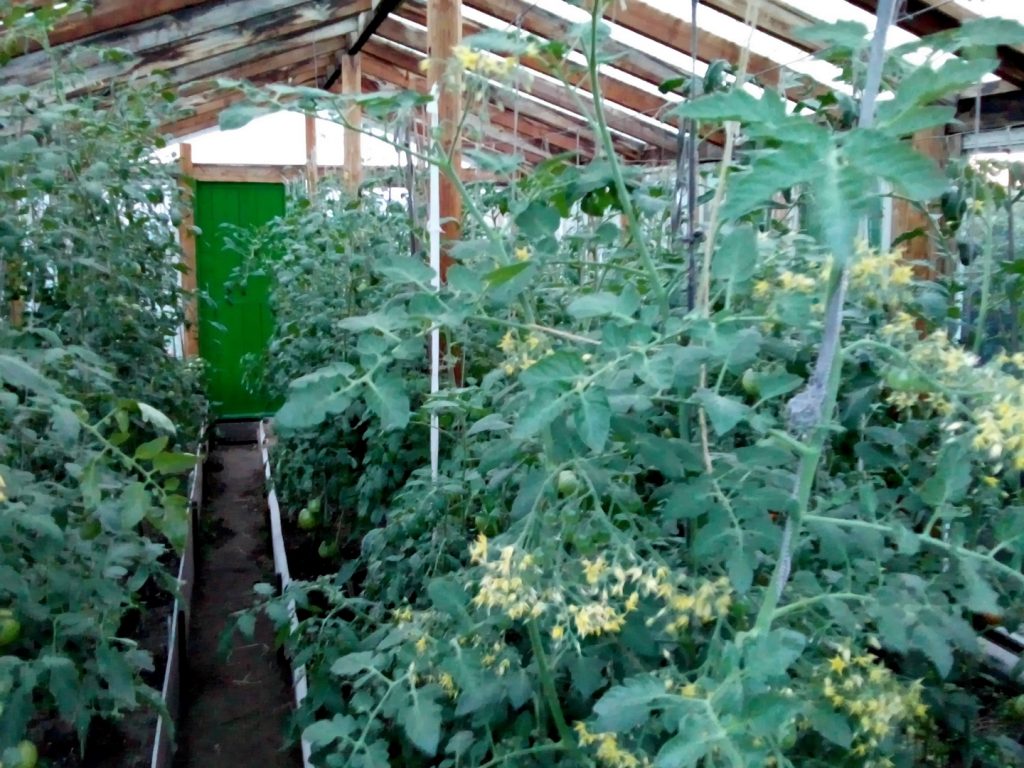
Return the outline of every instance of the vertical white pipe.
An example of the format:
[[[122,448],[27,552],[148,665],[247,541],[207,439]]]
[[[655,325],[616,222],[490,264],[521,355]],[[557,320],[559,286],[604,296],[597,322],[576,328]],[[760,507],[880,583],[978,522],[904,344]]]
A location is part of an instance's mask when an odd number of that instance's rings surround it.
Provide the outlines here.
[[[432,282],[435,289],[440,289],[441,247],[440,204],[440,172],[437,164],[430,164],[430,182],[428,226],[429,240],[429,263],[435,273]],[[440,332],[436,326],[430,332],[430,390],[432,394],[439,392],[440,364]],[[432,479],[437,480],[439,473],[439,451],[440,433],[437,413],[432,413],[430,421],[430,454]],[[435,86],[432,99],[427,106],[431,135],[436,134],[439,124],[438,101],[438,93]]]

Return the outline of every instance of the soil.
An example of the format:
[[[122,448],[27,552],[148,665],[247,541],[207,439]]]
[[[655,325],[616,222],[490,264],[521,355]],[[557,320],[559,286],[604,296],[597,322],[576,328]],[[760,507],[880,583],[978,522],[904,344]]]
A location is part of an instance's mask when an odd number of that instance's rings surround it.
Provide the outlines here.
[[[206,768],[219,765],[252,768],[295,768],[302,763],[297,752],[282,750],[292,705],[292,690],[274,647],[273,629],[264,619],[258,621],[252,642],[235,636],[226,659],[221,651],[222,637],[232,613],[253,605],[253,584],[273,581],[261,456],[255,444],[223,444],[215,447],[206,465],[203,516],[201,525],[187,670],[183,680],[181,721],[178,726],[178,748],[174,762],[175,768]]]
[[[150,764],[158,712],[144,706],[115,721],[96,718],[90,725],[85,749],[81,750],[78,736],[70,725],[56,718],[35,723],[27,735],[36,745],[45,764],[54,768],[133,768]],[[139,593],[142,608],[127,615],[118,634],[134,639],[142,649],[150,652],[154,668],[142,674],[142,681],[159,693],[162,687],[167,660],[168,627],[173,607],[173,596],[148,583]],[[168,557],[167,568],[177,570],[177,565]]]

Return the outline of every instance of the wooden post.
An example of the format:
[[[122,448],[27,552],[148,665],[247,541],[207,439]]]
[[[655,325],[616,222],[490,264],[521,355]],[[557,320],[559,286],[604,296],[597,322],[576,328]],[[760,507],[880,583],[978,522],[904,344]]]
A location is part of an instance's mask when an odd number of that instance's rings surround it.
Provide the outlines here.
[[[184,358],[192,358],[199,355],[199,344],[196,247],[194,231],[194,191],[192,183],[193,167],[191,145],[183,142],[180,146],[180,185],[183,209],[179,229],[179,237],[182,253],[182,260],[185,267],[181,279],[181,287],[186,293],[183,347]]]
[[[462,102],[460,80],[457,70],[448,67],[456,47],[461,43],[462,35],[461,0],[428,0],[427,7],[429,82],[431,88],[438,87],[439,103],[440,150],[450,155],[453,168],[458,172],[461,168],[461,157],[456,144]],[[458,240],[461,230],[461,199],[458,186],[449,178],[442,173],[440,185],[440,211],[443,242],[449,243]],[[446,281],[447,270],[453,261],[447,247],[443,247],[441,258],[441,281]]]
[[[352,195],[357,196],[362,179],[361,135],[360,130],[362,126],[362,110],[360,104],[352,103],[346,108],[345,115],[344,146],[343,177],[348,190]],[[351,56],[346,54],[342,55],[342,94],[347,95],[358,95],[362,89],[361,68],[361,53]]]
[[[902,235],[920,229],[926,234],[907,240],[902,244],[905,258],[913,262],[916,276],[921,279],[933,279],[937,272],[945,272],[947,267],[938,263],[937,255],[932,238],[932,224],[928,215],[922,212],[915,206],[903,200],[895,199],[893,203],[892,234],[894,240]],[[944,169],[955,149],[956,137],[946,136],[944,126],[915,133],[912,138],[912,147],[934,161]]]
[[[315,194],[318,180],[317,175],[316,144],[316,116],[311,114],[305,114],[305,137],[306,159],[308,193],[311,199]]]

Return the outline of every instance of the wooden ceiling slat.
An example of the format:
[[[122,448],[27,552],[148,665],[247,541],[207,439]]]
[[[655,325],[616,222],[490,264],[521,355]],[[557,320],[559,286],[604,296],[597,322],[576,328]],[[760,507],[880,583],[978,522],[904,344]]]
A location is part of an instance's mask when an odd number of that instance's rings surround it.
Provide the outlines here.
[[[317,73],[322,79],[325,71],[331,67],[333,59],[325,52],[340,51],[346,43],[346,36],[338,36],[316,43],[311,43],[304,40],[298,45],[292,45],[293,41],[287,41],[290,46],[269,57],[262,57],[232,68],[227,68],[210,74],[225,79],[248,80],[268,71],[309,64],[318,69]],[[181,94],[188,95],[208,89],[212,86],[208,79],[192,81],[181,89]]]
[[[297,31],[285,28],[281,29],[278,37],[222,51],[204,58],[198,51],[193,59],[181,63],[167,72],[172,84],[180,85],[222,76],[233,70],[275,55],[284,50],[295,47],[310,46],[310,61],[317,64],[324,75],[333,67],[334,57],[343,46],[333,42],[355,30],[355,17],[345,17],[338,20]]]
[[[77,87],[89,87],[109,78],[125,74],[145,75],[160,70],[169,70],[231,51],[243,51],[232,64],[241,64],[248,53],[253,59],[267,52],[254,50],[259,43],[273,44],[282,38],[327,25],[337,24],[347,17],[354,17],[344,31],[350,31],[355,28],[357,14],[369,6],[370,0],[342,0],[338,2],[310,2],[306,0],[263,0],[259,4],[247,0],[224,0],[183,9],[57,47],[59,53],[69,53],[72,46],[88,45],[126,49],[139,57],[126,71],[123,65],[99,63],[74,80]],[[50,76],[51,56],[44,50],[16,57],[0,71],[0,81],[33,85]],[[343,32],[334,29],[329,36],[337,36]]]
[[[536,77],[533,82],[523,88],[523,92],[529,93],[544,102],[570,112],[571,116],[555,110],[557,117],[556,124],[565,130],[572,126],[573,130],[587,132],[591,129],[585,117],[579,115],[578,107],[567,90],[562,86]],[[647,144],[672,150],[676,145],[675,131],[668,128],[660,129],[642,122],[629,115],[607,108],[606,115],[610,127],[625,135],[627,142],[632,139],[642,145]],[[425,57],[426,35],[423,30],[403,23],[396,19],[390,19],[382,23],[378,31],[380,36],[415,50]],[[515,95],[514,91],[503,91],[495,89],[492,93],[495,101],[511,102]],[[519,99],[515,104],[521,113],[530,114],[536,103],[528,99]]]
[[[757,25],[759,29],[791,45],[807,52],[815,52],[820,48],[796,35],[797,30],[820,22],[819,18],[814,17],[777,0],[763,0],[758,8]],[[701,0],[701,5],[712,8],[741,22],[745,21],[749,5],[749,0]],[[700,10],[698,8],[698,27],[700,23]]]
[[[521,124],[528,125],[528,121],[544,127],[544,138],[554,145],[566,151],[574,151],[583,146],[588,154],[593,154],[591,135],[588,122],[576,115],[567,115],[546,105],[522,98],[518,103],[518,118]],[[419,52],[415,55],[396,48],[378,40],[367,46],[376,57],[392,63],[409,72],[418,73],[423,54]],[[637,156],[637,146],[616,141],[616,150],[626,158]],[[510,109],[506,111],[510,118],[515,117]]]
[[[599,75],[602,96],[607,100],[670,124],[674,121],[661,115],[676,102],[607,75]],[[557,72],[541,59],[524,56],[521,60],[522,65],[532,71],[555,77],[565,76],[568,83],[586,92],[590,99],[591,87],[589,73],[586,68],[567,61],[563,62],[564,72]],[[406,3],[399,11],[397,15],[421,25],[426,25],[426,17],[418,6]],[[463,33],[465,37],[485,31],[489,28],[463,18]]]
[[[91,10],[77,12],[68,16],[57,25],[49,36],[50,46],[56,46],[131,25],[206,2],[206,0],[96,0]]]
[[[640,0],[632,0],[623,8],[616,4],[607,5],[604,15],[605,20],[691,56],[694,54],[692,42],[693,26],[682,19],[662,11]],[[700,29],[698,24],[697,57],[706,62],[722,59],[734,64],[742,57],[742,46]],[[751,52],[749,59],[749,72],[762,72],[761,80],[766,86],[775,87],[779,83],[780,64],[768,58]]]
[[[463,0],[466,6],[483,12],[508,24],[520,26],[525,32],[549,40],[569,40],[573,24],[560,16],[535,5],[528,5],[517,0]],[[660,85],[665,81],[687,74],[650,55],[608,39],[602,49],[612,60],[613,66],[650,84]]]
[[[595,149],[592,142],[559,132],[546,123],[515,115],[496,109],[490,109],[489,121],[509,131],[511,136],[521,135],[528,140],[538,141],[556,148],[560,151],[578,152],[587,156],[593,156]],[[365,67],[378,68],[383,65],[387,81],[396,86],[425,93],[428,89],[426,78],[419,73],[416,58],[382,43],[377,39],[364,46],[364,71],[371,71]]]

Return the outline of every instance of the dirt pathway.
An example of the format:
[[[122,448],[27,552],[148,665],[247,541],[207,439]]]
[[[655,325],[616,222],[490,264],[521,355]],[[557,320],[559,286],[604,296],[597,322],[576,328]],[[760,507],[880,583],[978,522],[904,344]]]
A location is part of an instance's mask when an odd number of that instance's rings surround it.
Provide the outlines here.
[[[295,768],[301,763],[295,754],[281,751],[291,695],[285,673],[274,650],[270,625],[260,621],[252,644],[237,639],[227,660],[218,651],[228,615],[252,604],[252,584],[272,581],[273,569],[269,553],[262,465],[256,445],[218,445],[207,461],[205,497],[200,536],[187,674],[183,691],[183,711],[179,731],[175,768],[211,768],[216,765],[243,768]]]

